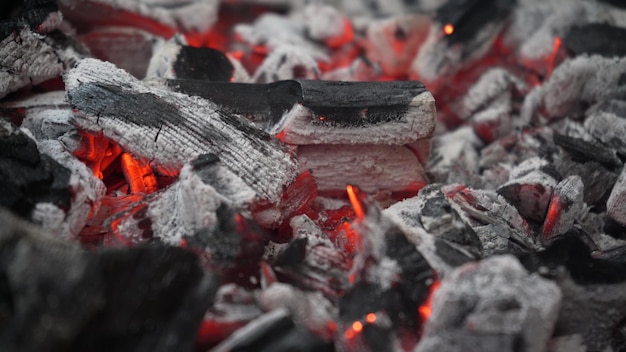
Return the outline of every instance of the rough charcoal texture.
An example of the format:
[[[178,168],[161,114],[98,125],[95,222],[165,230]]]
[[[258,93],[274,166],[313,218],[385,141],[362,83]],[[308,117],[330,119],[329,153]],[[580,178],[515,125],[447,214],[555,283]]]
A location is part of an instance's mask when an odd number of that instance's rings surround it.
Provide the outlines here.
[[[175,174],[185,162],[201,154],[212,153],[218,155],[222,163],[252,188],[260,199],[265,199],[272,203],[278,202],[283,191],[295,178],[297,170],[297,162],[289,150],[262,131],[254,128],[243,117],[222,111],[215,105],[205,100],[163,90],[148,88],[125,72],[107,63],[91,59],[85,59],[65,77],[68,100],[73,108],[78,110],[75,121],[81,127],[91,131],[100,132],[137,156],[151,161],[156,169],[167,174]]]
[[[572,27],[563,39],[565,47],[571,51],[576,55],[585,54],[595,54],[607,57],[621,57],[626,56],[626,44],[624,40],[626,37],[626,28],[619,27],[606,23],[593,23],[585,25]]]
[[[149,247],[88,252],[76,245],[56,241],[47,237],[38,229],[24,223],[5,210],[0,210],[0,221],[3,225],[0,231],[0,343],[4,351],[99,351],[122,350],[145,351],[192,351],[196,330],[204,312],[212,302],[217,285],[216,278],[203,272],[198,265],[196,256],[179,248]]]
[[[50,203],[61,209],[69,209],[72,195],[70,187],[71,171],[47,155],[40,153],[34,140],[18,128],[4,119],[0,119],[0,180],[0,205],[10,209],[24,218],[30,219],[35,206],[39,203]]]
[[[443,280],[439,289],[435,292],[432,303],[432,313],[425,327],[423,336],[416,348],[415,352],[439,351],[544,351],[556,321],[561,297],[560,289],[556,284],[535,274],[528,274],[514,256],[495,256],[476,263],[469,263],[459,268]]]

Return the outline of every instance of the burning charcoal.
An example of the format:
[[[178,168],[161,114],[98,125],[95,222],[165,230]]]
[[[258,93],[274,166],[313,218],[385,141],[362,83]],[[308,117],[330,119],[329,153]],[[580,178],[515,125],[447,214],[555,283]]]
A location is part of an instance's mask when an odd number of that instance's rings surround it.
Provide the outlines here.
[[[553,130],[547,127],[543,127],[524,131],[518,134],[513,134],[498,140],[492,143],[481,150],[480,167],[484,169],[497,167],[501,164],[517,165],[529,158],[538,157],[548,159],[558,151],[553,140]]]
[[[261,306],[267,311],[272,311],[283,307],[288,309],[291,314],[296,325],[304,327],[309,331],[314,333],[327,339],[331,339],[334,334],[332,327],[337,317],[337,309],[332,303],[319,292],[313,291],[303,291],[295,288],[291,285],[275,282],[258,294],[258,299]]]
[[[395,192],[416,192],[428,182],[423,168],[412,151],[404,146],[374,145],[308,145],[298,147],[297,152],[299,158],[301,171],[310,170],[316,181],[320,191],[342,192],[348,184],[358,185],[363,191],[372,193],[385,190]]]
[[[601,55],[605,57],[621,57],[626,56],[626,45],[623,40],[626,36],[626,28],[619,27],[606,23],[591,23],[585,25],[577,26],[570,29],[563,39],[563,43],[565,47],[576,55],[586,54],[593,55]]]
[[[586,209],[586,205],[583,201],[583,192],[584,186],[579,176],[570,176],[560,181],[552,194],[542,231],[541,239],[544,243],[550,241],[556,237],[564,234],[571,229],[575,221],[581,217]]]
[[[34,140],[21,130],[5,120],[0,118],[0,172],[2,181],[0,185],[1,190],[0,205],[9,209],[24,218],[34,220],[33,216],[38,206],[49,209],[59,217],[62,223],[66,212],[72,205],[72,182],[76,186],[77,179],[71,180],[72,174],[70,170],[50,156],[40,153]],[[60,235],[70,235],[65,232]]]
[[[509,106],[512,98],[512,93],[516,91],[523,91],[527,88],[523,81],[506,70],[501,68],[493,68],[484,73],[479,79],[468,91],[463,99],[459,115],[468,117],[499,102],[508,102]]]
[[[297,351],[309,352],[310,351],[334,351],[332,345],[314,336],[308,332],[294,325],[287,310],[283,308],[279,308],[263,315],[252,321],[248,324],[234,333],[227,339],[219,345],[215,347],[212,351],[217,352],[253,350],[258,351],[274,351],[278,352]]]
[[[3,293],[0,306],[8,308],[9,316],[3,316],[2,324],[7,324],[0,335],[0,345],[7,351],[32,351],[36,350],[59,351],[73,350],[106,351],[114,349],[144,351],[167,351],[190,350],[194,343],[196,329],[204,312],[211,303],[217,285],[213,276],[204,273],[198,265],[196,256],[178,248],[147,247],[87,253],[76,245],[55,241],[43,235],[41,230],[28,226],[5,211],[0,211],[0,221],[3,225],[0,231],[0,250],[3,260],[0,270],[3,283]]]
[[[305,26],[305,33],[313,40],[323,43],[332,48],[336,48],[346,44],[354,39],[354,33],[351,22],[345,17],[334,7],[323,4],[312,3],[307,5],[303,11],[303,18]]]
[[[185,162],[201,154],[216,153],[224,165],[253,189],[257,197],[278,204],[284,188],[296,179],[297,163],[287,148],[272,140],[264,132],[257,130],[241,117],[223,112],[215,105],[205,100],[184,95],[146,87],[127,73],[110,64],[86,58],[66,76],[67,95],[71,106],[77,110],[75,121],[83,129],[100,132],[136,156],[150,160],[152,167],[167,175],[175,174]]]
[[[543,221],[554,189],[557,185],[557,181],[550,175],[542,170],[544,168],[548,166],[548,162],[542,159],[536,158],[531,158],[523,162],[511,171],[511,179],[497,190],[497,193],[509,201],[512,205],[516,207],[520,214],[527,219],[538,221]]]
[[[369,22],[366,29],[366,41],[365,46],[367,58],[381,67],[383,73],[390,77],[401,77],[407,73],[412,61],[428,34],[431,22],[429,18],[423,15],[411,13],[389,18],[382,19]]]
[[[234,68],[227,56],[219,50],[204,47],[198,48],[186,45],[184,38],[176,36],[168,41],[161,43],[156,49],[150,60],[146,76],[151,78],[186,79],[193,79],[229,82],[233,76]]]
[[[442,190],[458,208],[460,213],[464,220],[474,227],[492,224],[498,224],[510,229],[508,233],[504,232],[513,242],[525,249],[538,249],[539,245],[535,243],[532,229],[525,219],[521,217],[517,209],[508,203],[504,198],[495,192],[482,190],[473,190],[461,185],[450,185],[442,187]]]
[[[617,173],[613,171],[613,168],[608,169],[603,165],[593,161],[583,163],[575,162],[566,155],[561,154],[555,161],[554,166],[562,177],[574,176],[579,175],[584,185],[584,195],[583,199],[586,204],[591,205],[595,205],[603,200],[606,200],[605,196],[608,195],[618,177]],[[580,145],[586,145],[582,143]]]
[[[479,165],[478,161],[479,157],[477,149],[481,147],[483,144],[470,127],[462,127],[453,132],[435,137],[433,143],[433,154],[429,162],[428,170],[433,176],[434,181],[445,183],[454,182],[453,178],[459,174],[466,176],[474,176],[478,174],[478,170]],[[471,180],[466,179],[461,182],[470,183]]]
[[[8,94],[28,85],[36,85],[47,80],[58,77],[84,56],[81,50],[60,42],[66,39],[64,34],[57,32],[51,33],[59,27],[62,19],[61,15],[57,10],[56,1],[26,1],[20,17],[1,24],[2,34],[0,44],[0,56],[3,58],[0,67],[0,99]]]
[[[423,352],[430,351],[544,351],[558,316],[561,293],[557,285],[534,274],[529,275],[513,256],[497,256],[485,259],[478,263],[470,263],[456,269],[451,275],[444,278],[432,301],[432,311],[424,330],[424,334],[415,351]]]
[[[626,71],[626,58],[606,58],[595,55],[593,56],[580,56],[563,62],[543,85],[534,89],[525,99],[521,112],[521,117],[526,121],[532,121],[540,117],[547,119],[555,119],[570,115],[582,115],[583,109],[587,106],[606,100],[623,97],[626,93],[626,88],[620,78]]]
[[[610,169],[620,168],[623,164],[620,159],[616,156],[615,151],[598,144],[584,140],[580,138],[575,138],[557,133],[554,136],[554,140],[555,144],[561,147],[571,155],[572,160],[581,162],[591,161],[595,161],[602,164]]]
[[[626,120],[623,114],[607,111],[603,109],[597,109],[600,110],[591,114],[585,121],[584,125],[587,131],[597,140],[609,147],[615,149],[620,156],[626,156],[626,141],[622,140],[623,133],[626,133]]]
[[[413,73],[427,83],[432,83],[444,76],[451,76],[464,66],[481,58],[487,53],[507,19],[516,1],[501,1],[497,0],[475,1],[452,0],[447,2],[437,10],[437,14],[429,35],[416,57],[412,66]]]
[[[621,172],[611,192],[606,206],[608,215],[611,219],[615,221],[624,226],[626,226],[626,167],[624,167]]]
[[[307,217],[303,215],[292,218],[290,224],[294,232],[294,239],[284,250],[277,254],[276,262],[274,263],[277,274],[298,287],[308,290],[318,291],[331,298],[338,298],[348,287],[348,272],[350,268],[351,262],[343,252],[339,251],[327,236]]]
[[[250,115],[257,123],[268,125],[270,132],[286,143],[299,145],[322,144],[391,144],[397,145],[411,143],[430,137],[435,127],[435,112],[434,99],[421,83],[414,81],[380,82],[347,82],[296,80],[283,81],[265,85],[182,80],[171,80],[166,83],[173,89],[192,95],[198,95],[236,113]]]
[[[86,1],[68,0],[60,0],[59,5],[65,17],[77,24],[85,26],[120,24],[143,26],[156,31],[161,30],[168,34],[180,30],[187,32],[205,32],[210,29],[217,19],[219,1],[213,0],[191,0],[181,4],[175,0],[164,0],[156,3],[148,0],[133,1],[123,0],[90,0]]]
[[[267,83],[291,79],[319,79],[320,73],[316,57],[298,47],[290,45],[281,45],[270,52],[261,65],[257,69],[250,80],[255,83]]]

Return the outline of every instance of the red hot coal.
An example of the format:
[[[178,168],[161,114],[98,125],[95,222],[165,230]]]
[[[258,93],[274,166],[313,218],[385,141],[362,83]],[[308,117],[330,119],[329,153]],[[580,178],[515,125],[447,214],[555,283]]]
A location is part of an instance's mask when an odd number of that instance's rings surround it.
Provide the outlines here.
[[[0,5],[0,308],[0,351],[626,351],[626,6],[619,0],[432,0],[403,1],[117,0],[10,0]]]

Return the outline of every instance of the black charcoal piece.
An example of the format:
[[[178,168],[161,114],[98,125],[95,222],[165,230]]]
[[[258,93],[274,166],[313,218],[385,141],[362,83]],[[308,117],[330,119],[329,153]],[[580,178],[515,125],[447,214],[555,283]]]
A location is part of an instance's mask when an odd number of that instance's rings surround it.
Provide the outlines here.
[[[342,143],[349,144],[369,142],[391,144],[400,144],[412,142],[418,139],[430,136],[434,128],[434,100],[422,84],[416,81],[372,82],[347,82],[304,80],[288,80],[265,84],[228,83],[193,80],[166,80],[171,89],[191,95],[200,96],[215,103],[228,111],[249,116],[254,121],[265,126],[273,135],[285,132],[281,139],[289,143],[297,144]],[[318,135],[311,135],[313,129]],[[335,132],[328,136],[328,130]]]
[[[204,313],[212,302],[218,284],[214,275],[203,272],[195,255],[179,248],[157,246],[89,252],[77,245],[52,239],[40,229],[28,225],[3,209],[0,209],[0,281],[0,307],[7,308],[0,313],[0,347],[6,352],[35,351],[191,351],[195,342],[196,331]]]
[[[607,23],[593,23],[571,28],[563,38],[563,45],[575,55],[587,54],[592,55],[601,55],[607,57],[621,57],[626,56],[626,28],[614,26]]]
[[[6,10],[6,12],[3,11],[0,20],[0,35],[2,40],[13,32],[18,31],[23,27],[28,27],[32,31],[37,31],[39,25],[41,25],[48,17],[51,14],[59,10],[56,1],[52,0],[25,0],[19,5],[20,1],[9,1],[3,2],[3,6],[2,10]],[[12,12],[18,12],[14,17],[9,17]]]
[[[229,82],[234,72],[234,67],[224,53],[218,50],[204,47],[200,48],[189,46],[182,46],[174,64],[173,68],[178,79],[192,79]]]
[[[610,149],[599,144],[587,141],[580,138],[572,137],[556,133],[554,135],[554,143],[567,151],[571,155],[572,160],[581,162],[594,161],[601,163],[606,167],[613,170],[617,168],[621,168],[623,164],[616,154],[614,150]]]
[[[30,219],[33,210],[38,203],[51,203],[60,208],[65,210],[69,208],[72,195],[69,182],[70,182],[71,171],[47,155],[40,153],[35,142],[17,127],[1,118],[0,119],[0,181],[0,205],[9,209],[26,219]]]
[[[484,27],[491,22],[497,22],[505,20],[518,1],[514,0],[453,0],[447,2],[437,10],[436,19],[442,26],[450,24],[454,27],[453,32],[447,35],[446,38],[451,44],[460,43],[466,43],[475,39]]]
[[[303,262],[305,258],[306,254],[306,249],[308,241],[307,238],[298,238],[291,241],[288,245],[279,255],[274,265],[281,266],[295,266]]]

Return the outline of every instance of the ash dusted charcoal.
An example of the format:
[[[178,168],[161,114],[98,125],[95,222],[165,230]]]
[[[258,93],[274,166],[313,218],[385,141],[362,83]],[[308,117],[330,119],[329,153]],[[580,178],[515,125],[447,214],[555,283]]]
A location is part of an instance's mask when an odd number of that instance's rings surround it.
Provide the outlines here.
[[[562,295],[558,286],[554,283],[535,274],[528,274],[516,258],[511,256],[495,256],[476,263],[469,263],[456,269],[452,274],[444,278],[432,301],[432,312],[426,324],[423,336],[415,350],[416,351],[544,351],[557,319]]]
[[[389,191],[394,192],[416,192],[429,181],[421,164],[412,150],[403,146],[387,145],[338,145],[332,144],[330,145],[308,145],[298,146],[297,153],[299,158],[301,171],[309,170],[315,179],[320,192],[342,192],[348,184],[358,185],[365,192]]]
[[[478,149],[482,147],[483,143],[474,132],[471,127],[462,127],[451,133],[441,135],[433,138],[433,143],[432,156],[429,161],[427,169],[435,182],[448,183],[458,181],[458,182],[471,183],[476,179],[475,175],[479,173],[479,156]],[[454,180],[455,177],[464,178],[464,180]]]
[[[294,285],[302,289],[320,292],[329,297],[335,299],[349,288],[348,278],[351,262],[346,254],[338,250],[325,233],[305,215],[301,215],[291,218],[290,225],[294,232],[294,239],[281,251],[277,254],[274,268],[278,276],[287,280]]]
[[[217,19],[219,1],[213,0],[196,0],[188,1],[182,4],[174,0],[161,1],[157,3],[146,0],[137,1],[131,0],[91,0],[87,1],[67,0],[59,0],[59,6],[66,18],[78,25],[90,27],[95,25],[104,26],[110,25],[145,26],[149,29],[157,31],[161,27],[165,27],[165,34],[178,31],[189,32],[206,32],[211,28]],[[126,15],[120,17],[120,13]]]
[[[510,180],[497,189],[497,193],[502,196],[517,209],[522,216],[528,219],[536,221],[543,221],[554,190],[557,185],[557,181],[550,175],[542,170],[544,168],[548,166],[548,161],[538,158],[531,158],[523,162],[511,171]]]
[[[204,311],[211,303],[217,286],[213,276],[202,271],[194,255],[179,248],[148,247],[94,252],[88,252],[75,245],[50,239],[42,230],[26,224],[2,209],[0,216],[3,225],[0,231],[0,250],[4,259],[0,267],[3,286],[2,306],[10,305],[9,315],[3,324],[7,324],[0,335],[0,344],[5,351],[32,351],[37,350],[60,351],[100,351],[111,350],[162,351],[191,350],[195,337],[195,332]],[[46,323],[40,322],[44,316]]]
[[[264,132],[256,129],[240,116],[224,112],[211,102],[198,98],[147,87],[123,71],[110,64],[91,59],[85,59],[65,77],[68,97],[71,106],[77,110],[75,121],[83,129],[100,132],[136,156],[150,160],[154,168],[165,174],[172,175],[187,161],[201,154],[210,153],[217,154],[223,164],[255,191],[257,197],[274,204],[279,201],[284,188],[295,180],[297,169],[297,163],[291,152],[284,146],[273,140]]]
[[[581,218],[586,209],[586,205],[583,200],[583,192],[584,186],[580,177],[576,176],[570,176],[562,180],[556,187],[551,197],[546,216],[542,229],[541,237],[541,241],[545,243],[549,242],[558,236],[563,235],[571,229],[575,221]]]
[[[607,169],[604,165],[593,161],[581,163],[573,161],[568,155],[561,154],[555,161],[554,166],[562,177],[574,176],[579,175],[584,185],[584,194],[583,201],[590,206],[595,205],[600,206],[602,201],[606,199],[617,179],[618,173],[612,168]]]
[[[582,139],[556,133],[553,137],[555,144],[561,147],[571,156],[572,160],[580,162],[595,161],[604,165],[606,168],[611,169],[619,168],[624,164],[616,155],[615,151],[597,143],[592,142]]]
[[[468,117],[493,105],[502,105],[498,102],[507,103],[509,106],[514,93],[525,91],[527,88],[525,83],[519,78],[503,68],[492,68],[484,73],[468,90],[462,101],[459,113],[462,117]]]
[[[435,110],[433,97],[418,81],[374,82],[345,82],[302,80],[288,80],[265,85],[222,83],[202,81],[176,80],[166,82],[173,89],[187,94],[200,96],[237,113],[249,115],[258,123],[266,125],[270,133],[275,135],[285,142],[298,145],[321,144],[403,144],[430,137],[435,127]]]
[[[624,44],[624,38],[626,38],[626,28],[615,26],[608,23],[590,23],[584,25],[572,27],[563,38],[563,45],[575,55],[587,54],[590,55],[600,55],[606,57],[621,57],[626,56],[626,44]]]
[[[553,139],[554,131],[548,127],[541,127],[527,130],[507,136],[495,141],[483,148],[480,152],[480,166],[482,169],[497,168],[500,164],[517,165],[529,158],[538,157],[550,160],[551,156],[558,151]]]
[[[283,352],[296,350],[301,351],[334,351],[332,344],[318,338],[311,334],[307,331],[295,325],[291,319],[288,311],[283,308],[279,308],[264,314],[252,321],[242,328],[238,330],[211,351],[219,352],[234,351],[247,351],[251,350],[260,351],[279,351]]]
[[[31,137],[11,123],[0,118],[0,174],[2,181],[0,185],[0,205],[9,209],[23,218],[33,220],[33,213],[40,203],[46,203],[48,208],[56,208],[55,213],[63,219],[65,213],[71,206],[72,193],[70,180],[72,176],[70,169],[58,162],[53,158],[45,154],[41,154],[36,143]]]
[[[354,31],[349,19],[340,12],[335,7],[323,4],[312,3],[306,5],[302,11],[302,19],[304,22],[304,30],[306,35],[313,40],[323,43],[332,48],[337,48],[347,44],[354,39]]]
[[[282,80],[297,79],[308,79],[310,80],[319,79],[321,74],[314,54],[302,50],[298,47],[290,45],[282,45],[271,51],[262,63],[251,77],[251,82],[258,83],[268,83]]]
[[[598,108],[588,116],[584,123],[586,130],[599,142],[615,150],[621,158],[622,157],[626,156],[626,143],[621,136],[623,132],[626,132],[626,120],[622,112],[612,112],[611,110],[616,111],[608,107],[606,108]],[[615,107],[619,109],[619,105],[615,103]]]
[[[626,227],[626,167],[622,169],[622,170],[617,180],[614,185],[606,204],[607,213],[610,219]]]
[[[233,76],[234,72],[234,67],[226,55],[222,52],[215,49],[202,47],[198,48],[187,45],[183,37],[175,36],[169,40],[161,43],[156,47],[155,53],[151,57],[147,72],[147,77],[154,78],[183,79],[192,79],[229,82]]]
[[[602,101],[623,97],[626,93],[626,87],[620,81],[620,77],[626,70],[626,58],[606,58],[596,55],[589,56],[583,55],[566,61],[557,67],[547,81],[541,86],[534,89],[526,96],[521,112],[522,119],[528,122],[543,118],[550,120],[561,118],[567,115],[582,116],[584,108]]]

